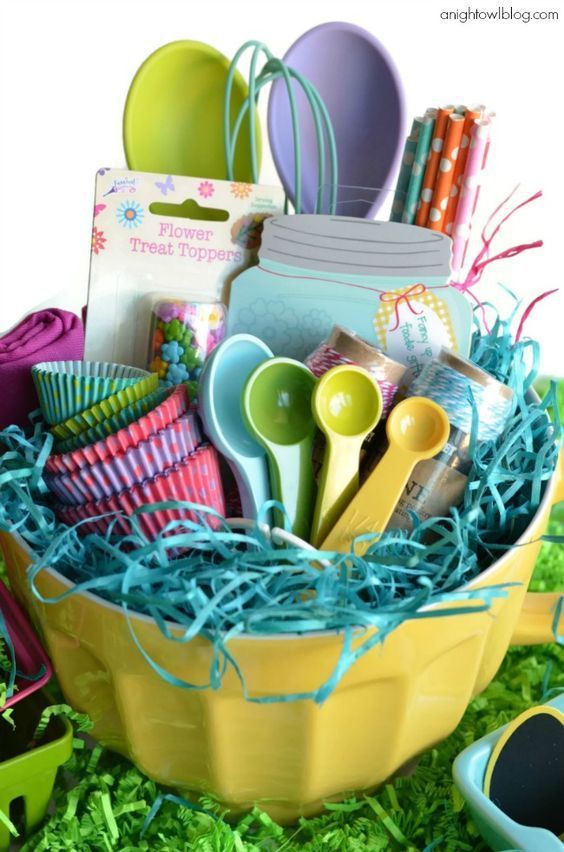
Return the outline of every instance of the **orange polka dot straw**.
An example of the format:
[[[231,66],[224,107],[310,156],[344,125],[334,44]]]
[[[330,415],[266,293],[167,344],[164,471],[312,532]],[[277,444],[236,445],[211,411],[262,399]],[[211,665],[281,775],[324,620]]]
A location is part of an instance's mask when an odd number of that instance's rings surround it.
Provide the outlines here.
[[[462,115],[453,113],[448,118],[443,148],[441,152],[437,174],[427,225],[431,230],[442,231],[451,189],[455,167],[459,153],[465,119]]]
[[[466,110],[464,123],[458,156],[456,162],[447,208],[443,224],[443,232],[450,236],[452,233],[452,228],[455,217],[459,198],[462,179],[464,172],[475,121],[481,118],[486,106],[480,105]]]
[[[419,226],[426,226],[428,221],[428,215],[430,210],[442,149],[447,128],[448,117],[454,112],[455,107],[452,105],[448,105],[439,109],[436,118],[432,142],[422,187],[420,201],[415,220],[415,224]]]

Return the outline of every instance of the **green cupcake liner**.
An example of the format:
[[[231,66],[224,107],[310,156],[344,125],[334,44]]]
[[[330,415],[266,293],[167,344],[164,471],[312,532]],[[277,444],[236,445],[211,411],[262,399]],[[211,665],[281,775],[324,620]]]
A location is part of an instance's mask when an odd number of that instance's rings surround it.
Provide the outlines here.
[[[61,423],[51,427],[51,431],[57,440],[66,440],[79,435],[83,432],[98,425],[103,425],[105,421],[114,416],[145,397],[156,389],[158,385],[158,374],[153,373],[131,385],[107,397],[99,402]]]
[[[38,363],[32,367],[32,374],[44,419],[50,426],[62,423],[119,391],[131,386],[150,375],[147,371],[124,365],[105,362],[73,361],[53,361]]]
[[[169,392],[169,388],[159,388],[141,399],[136,401],[127,407],[103,421],[72,437],[63,441],[57,441],[53,452],[58,454],[67,453],[86,446],[117,432],[122,428],[127,427],[152,410],[164,400]]]

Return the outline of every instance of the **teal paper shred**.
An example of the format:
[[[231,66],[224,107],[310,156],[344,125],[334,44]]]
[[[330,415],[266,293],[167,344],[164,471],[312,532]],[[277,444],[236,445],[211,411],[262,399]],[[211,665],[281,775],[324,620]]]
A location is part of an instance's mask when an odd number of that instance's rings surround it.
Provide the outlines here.
[[[230,824],[165,801],[141,841],[140,836],[151,804],[162,790],[119,755],[112,754],[97,746],[74,754],[66,768],[65,779],[72,775],[79,784],[70,788],[60,775],[55,791],[56,810],[25,844],[23,851],[42,850],[49,852],[91,852],[100,848],[98,841],[97,794],[109,774],[113,779],[113,810],[121,835],[113,847],[118,852],[188,852],[211,849],[215,852],[264,852],[269,849],[285,852],[368,852],[439,849],[443,852],[488,852],[468,814],[461,797],[452,784],[451,763],[462,749],[531,706],[545,701],[564,687],[564,647],[550,646],[510,649],[499,673],[484,693],[473,700],[456,731],[435,749],[424,753],[413,776],[398,778],[374,795],[399,826],[409,845],[397,843],[363,798],[348,801],[342,810],[327,810],[315,818],[301,819],[297,825],[284,829],[275,823],[267,828],[259,819],[260,811]],[[564,548],[549,542],[542,547],[530,588],[535,591],[564,590]],[[564,523],[555,509],[549,529],[552,539],[563,539]],[[206,796],[198,801],[208,812],[220,815],[216,804]],[[559,387],[559,399],[564,412],[564,382]],[[390,799],[389,790],[393,789],[398,805]]]
[[[36,424],[29,438],[14,426],[0,433],[7,450],[0,458],[0,528],[18,531],[39,555],[28,576],[35,595],[43,600],[35,585],[36,576],[47,566],[55,567],[78,585],[49,604],[81,590],[90,590],[122,607],[134,642],[149,664],[165,681],[187,689],[218,689],[228,667],[238,673],[246,699],[262,703],[310,698],[322,703],[354,662],[407,620],[442,617],[487,609],[494,598],[507,595],[507,586],[494,586],[474,592],[461,588],[514,544],[534,515],[557,462],[561,431],[554,384],[539,404],[524,398],[537,371],[538,345],[532,341],[512,341],[508,323],[498,320],[488,335],[475,334],[472,351],[474,360],[515,391],[508,428],[495,440],[476,445],[463,504],[446,517],[415,523],[412,533],[393,530],[372,542],[363,559],[352,554],[312,552],[274,547],[258,528],[244,532],[231,530],[223,520],[216,532],[205,522],[210,514],[206,508],[175,502],[145,506],[131,518],[132,533],[125,537],[85,535],[56,521],[40,474],[53,440]],[[260,697],[249,695],[236,660],[229,650],[230,639],[243,633],[253,635],[299,633],[336,629],[342,636],[342,652],[328,681],[311,693]],[[205,684],[185,683],[156,663],[142,647],[135,632],[134,611],[151,615],[168,641],[188,643],[198,634],[208,638],[214,650],[209,679]],[[147,541],[138,524],[138,514],[179,506],[197,509],[201,522],[173,522],[156,542]],[[180,624],[181,634],[173,637],[165,622]],[[446,609],[420,611],[432,603],[447,603]]]
[[[0,608],[0,711],[8,698],[12,697],[15,688],[16,668],[15,650],[12,642],[2,610]]]

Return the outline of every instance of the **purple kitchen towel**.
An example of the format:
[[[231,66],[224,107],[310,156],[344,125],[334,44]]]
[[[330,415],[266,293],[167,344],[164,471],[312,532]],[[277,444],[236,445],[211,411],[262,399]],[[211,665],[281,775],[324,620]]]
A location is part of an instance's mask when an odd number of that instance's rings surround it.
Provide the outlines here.
[[[84,349],[84,330],[80,320],[74,313],[54,308],[50,308],[35,312],[27,316],[15,327],[0,337],[0,428],[13,424],[28,425],[28,414],[39,405],[31,376],[31,367],[38,362],[58,360],[82,360]]]

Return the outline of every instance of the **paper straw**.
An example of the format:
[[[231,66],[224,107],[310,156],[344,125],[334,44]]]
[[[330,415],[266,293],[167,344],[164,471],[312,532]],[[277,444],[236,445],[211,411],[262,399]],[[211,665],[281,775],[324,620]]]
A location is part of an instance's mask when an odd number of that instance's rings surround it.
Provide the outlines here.
[[[480,105],[471,108],[466,111],[459,152],[456,162],[450,193],[450,197],[448,203],[443,225],[443,232],[450,235],[452,231],[452,227],[456,214],[460,192],[460,187],[466,164],[467,158],[475,121],[481,118],[484,107]]]
[[[461,188],[460,197],[452,231],[453,240],[452,263],[453,272],[459,272],[462,268],[470,233],[472,216],[476,206],[478,191],[481,182],[489,145],[490,121],[481,119],[476,122],[470,146]]]
[[[446,211],[450,195],[456,163],[460,150],[460,146],[465,119],[462,115],[453,114],[448,117],[447,128],[433,195],[428,221],[428,227],[433,230],[442,231],[444,226]]]
[[[470,229],[472,228],[472,222],[476,212],[483,181],[483,175],[485,171],[489,154],[491,142],[491,120],[495,115],[495,113],[489,113],[487,120],[489,124],[488,138],[486,144],[482,164],[481,176],[475,195],[471,214]],[[469,239],[467,241],[462,258],[461,266],[464,267],[465,263],[469,244]]]
[[[454,106],[449,105],[439,109],[437,115],[427,164],[423,181],[423,187],[421,191],[420,203],[415,218],[415,224],[419,226],[426,226],[430,209],[445,136],[447,128],[448,118],[454,111]]]
[[[426,165],[430,149],[437,111],[433,109],[427,111],[420,129],[414,161],[409,180],[401,222],[409,224],[414,224],[416,212],[424,177]]]
[[[413,121],[410,134],[406,140],[392,206],[390,221],[399,222],[401,221],[409,181],[414,160],[420,130],[423,120],[421,117],[416,117]]]

